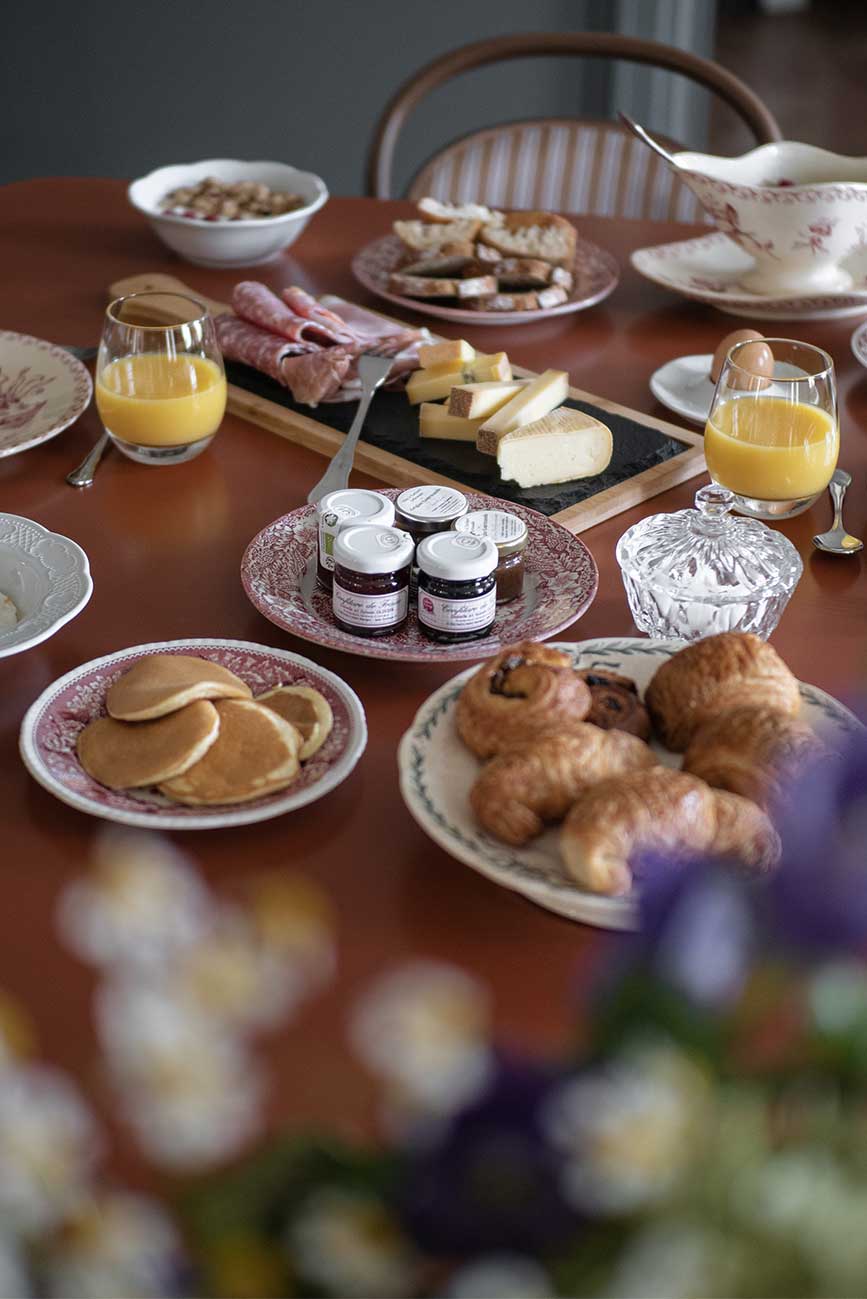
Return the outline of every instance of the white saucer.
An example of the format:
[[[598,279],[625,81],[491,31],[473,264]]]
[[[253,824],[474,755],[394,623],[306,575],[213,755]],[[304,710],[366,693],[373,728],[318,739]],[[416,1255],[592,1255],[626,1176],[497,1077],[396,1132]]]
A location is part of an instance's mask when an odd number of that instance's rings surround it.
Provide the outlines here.
[[[867,369],[867,320],[856,328],[850,340],[853,353],[857,360]]]
[[[679,357],[668,362],[655,371],[649,382],[650,389],[657,401],[682,418],[701,424],[706,422],[715,388],[709,377],[709,371],[713,358],[712,353]]]
[[[854,285],[850,290],[830,291],[820,295],[774,296],[750,293],[741,286],[740,280],[754,265],[753,259],[725,234],[715,232],[687,240],[640,249],[631,254],[631,263],[639,273],[653,282],[687,298],[709,304],[727,314],[755,319],[832,319],[867,313],[867,244],[850,254],[842,264],[853,275]]]

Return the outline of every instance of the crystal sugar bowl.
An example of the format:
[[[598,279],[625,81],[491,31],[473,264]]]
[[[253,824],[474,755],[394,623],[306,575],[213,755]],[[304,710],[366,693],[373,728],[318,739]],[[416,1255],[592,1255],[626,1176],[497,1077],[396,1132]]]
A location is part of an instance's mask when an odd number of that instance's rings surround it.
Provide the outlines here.
[[[730,514],[735,495],[725,488],[709,484],[695,493],[696,508],[648,517],[630,528],[618,541],[616,552],[635,625],[650,637],[691,641],[725,631],[751,632],[766,640],[774,630],[804,569],[799,554],[787,538],[754,519],[736,518]]]

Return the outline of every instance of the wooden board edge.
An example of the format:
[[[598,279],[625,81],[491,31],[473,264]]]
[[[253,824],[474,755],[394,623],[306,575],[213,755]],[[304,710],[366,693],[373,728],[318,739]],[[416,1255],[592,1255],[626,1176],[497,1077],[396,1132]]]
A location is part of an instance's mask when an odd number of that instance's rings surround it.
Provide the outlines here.
[[[587,500],[568,507],[550,517],[576,535],[665,491],[707,470],[702,446],[693,446],[682,453],[650,467],[634,477],[605,490]]]

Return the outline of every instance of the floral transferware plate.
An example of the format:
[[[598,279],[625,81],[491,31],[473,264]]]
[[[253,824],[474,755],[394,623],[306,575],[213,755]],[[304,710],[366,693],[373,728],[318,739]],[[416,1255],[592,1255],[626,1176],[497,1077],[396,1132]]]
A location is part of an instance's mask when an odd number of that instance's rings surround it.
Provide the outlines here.
[[[298,654],[243,641],[216,639],[188,639],[135,646],[88,662],[58,679],[39,696],[23,719],[20,735],[20,754],[31,775],[58,799],[84,812],[127,825],[163,830],[226,828],[269,819],[313,802],[339,785],[355,767],[367,744],[365,712],[355,692],[337,676]],[[320,750],[303,766],[299,778],[284,790],[248,803],[208,807],[182,806],[151,790],[110,790],[86,775],[76,755],[76,739],[86,723],[104,714],[104,699],[109,686],[141,657],[156,653],[190,654],[215,661],[248,683],[255,696],[278,684],[309,684],[321,692],[331,705],[334,717],[333,730]]]
[[[453,305],[443,305],[442,301],[412,298],[389,291],[389,276],[406,261],[406,248],[395,234],[389,234],[371,242],[357,253],[352,262],[352,271],[357,281],[376,296],[407,309],[460,324],[475,325],[514,325],[538,321],[583,310],[601,301],[612,293],[619,281],[619,265],[611,253],[579,236],[577,240],[575,260],[572,268],[574,283],[567,300],[555,306],[540,310],[502,311],[471,310]]]
[[[446,647],[427,639],[418,626],[413,605],[405,626],[389,637],[365,638],[341,630],[333,620],[331,594],[318,586],[316,578],[317,528],[314,506],[304,506],[272,522],[252,540],[242,560],[241,575],[246,594],[256,608],[277,626],[299,637],[338,650],[368,657],[425,663],[488,658],[503,645],[524,639],[543,640],[562,630],[585,612],[596,594],[599,572],[588,548],[565,528],[534,510],[509,501],[507,509],[527,522],[529,534],[523,595],[498,607],[491,635],[481,640]],[[503,502],[479,493],[465,493],[472,509],[503,507]],[[382,494],[394,500],[402,489],[382,488]]]
[[[0,331],[0,457],[10,456],[51,439],[75,421],[86,410],[92,395],[92,379],[84,365],[61,347],[33,337],[9,331]]]
[[[398,761],[401,792],[408,809],[421,827],[442,849],[503,887],[516,891],[550,911],[602,928],[634,929],[637,919],[634,899],[593,894],[572,883],[563,873],[558,848],[558,829],[554,827],[522,849],[512,848],[481,831],[473,816],[467,795],[481,765],[456,734],[453,715],[457,698],[474,669],[468,669],[451,679],[423,704],[399,746]],[[682,647],[680,643],[637,638],[617,639],[603,638],[576,643],[556,643],[556,648],[570,652],[577,668],[594,668],[621,673],[635,680],[642,694],[658,666]],[[843,705],[816,687],[801,684],[802,716],[818,732],[838,741],[861,727],[859,721]],[[682,759],[654,742],[653,747],[666,765],[679,766]]]
[[[87,555],[77,543],[60,534],[49,531],[36,522],[21,516],[0,513],[0,594],[11,600],[18,614],[18,620],[13,626],[0,630],[0,658],[21,652],[46,640],[80,612],[89,601],[93,588]]]
[[[720,231],[687,240],[640,249],[631,253],[631,261],[636,270],[652,282],[688,298],[711,305],[728,314],[756,319],[798,320],[803,319],[832,319],[867,313],[867,243],[844,260],[843,266],[853,275],[854,284],[851,289],[796,296],[791,294],[775,296],[752,293],[740,286],[740,279],[755,266],[753,259],[731,239]]]
[[[867,367],[867,320],[854,331],[851,337],[851,346],[853,353],[856,358],[863,366]]]

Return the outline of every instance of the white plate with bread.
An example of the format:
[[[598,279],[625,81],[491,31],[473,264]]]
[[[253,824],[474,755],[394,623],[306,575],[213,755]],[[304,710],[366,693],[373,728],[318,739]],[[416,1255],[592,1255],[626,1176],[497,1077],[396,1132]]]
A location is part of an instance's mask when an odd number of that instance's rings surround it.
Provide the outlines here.
[[[774,867],[780,843],[767,809],[779,794],[782,777],[767,753],[796,752],[802,759],[840,749],[861,724],[844,706],[818,688],[797,682],[777,654],[757,637],[729,633],[685,647],[677,643],[634,638],[511,647],[486,664],[460,673],[426,700],[401,742],[398,757],[401,791],[408,809],[425,832],[448,853],[499,884],[562,916],[609,929],[632,929],[637,924],[637,885],[629,868],[632,849],[660,852],[663,857],[710,852],[736,859],[744,869],[758,874]],[[649,694],[648,688],[661,667],[668,665]],[[561,724],[573,711],[578,723]],[[706,711],[690,713],[700,699]]]
[[[514,325],[583,310],[606,298],[618,284],[619,268],[615,258],[604,249],[580,237],[573,223],[559,214],[537,211],[499,212],[476,204],[450,205],[426,197],[418,203],[416,218],[394,221],[392,233],[369,243],[353,258],[352,269],[357,280],[371,292],[392,303],[456,323]]]

